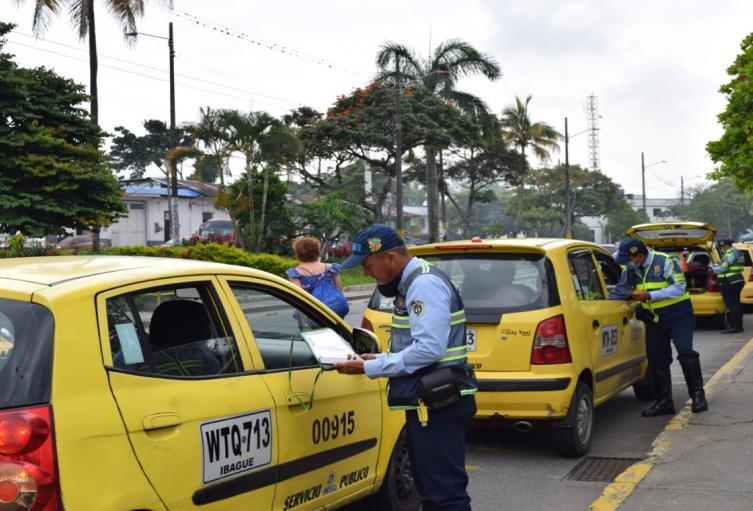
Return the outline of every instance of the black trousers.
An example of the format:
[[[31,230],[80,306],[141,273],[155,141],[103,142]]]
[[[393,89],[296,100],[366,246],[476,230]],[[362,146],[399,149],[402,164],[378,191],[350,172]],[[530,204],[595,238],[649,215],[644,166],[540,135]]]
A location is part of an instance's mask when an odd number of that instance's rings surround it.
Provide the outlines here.
[[[427,424],[423,427],[418,419],[417,412],[413,410],[406,412],[406,425],[408,437],[408,447],[412,471],[419,492],[424,498],[422,510],[427,511],[441,510],[446,511],[470,511],[470,498],[467,492],[468,477],[465,468],[465,434],[467,425],[476,412],[476,403],[473,395],[462,396],[459,402],[436,410],[430,410]]]
[[[720,281],[722,296],[726,307],[728,311],[728,320],[731,327],[742,328],[742,307],[740,301],[740,294],[744,286],[744,282],[738,276],[738,282],[731,284],[724,279]]]

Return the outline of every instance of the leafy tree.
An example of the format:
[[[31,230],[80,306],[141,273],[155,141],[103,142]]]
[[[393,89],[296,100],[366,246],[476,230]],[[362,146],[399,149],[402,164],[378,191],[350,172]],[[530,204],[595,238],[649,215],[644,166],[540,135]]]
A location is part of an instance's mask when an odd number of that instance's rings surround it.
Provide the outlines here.
[[[35,0],[35,6],[33,20],[33,30],[38,35],[43,34],[49,24],[51,15],[58,13],[60,9],[64,8],[70,13],[71,21],[81,40],[88,37],[89,49],[90,83],[90,115],[94,123],[98,123],[98,95],[97,80],[98,64],[95,22],[94,0]],[[122,27],[125,40],[130,42],[132,40],[125,34],[137,31],[136,18],[143,16],[144,4],[143,0],[105,0],[108,9]]]
[[[501,123],[503,128],[502,135],[506,142],[518,148],[521,154],[526,155],[526,151],[529,146],[540,160],[548,160],[552,151],[556,151],[560,148],[556,141],[562,138],[561,134],[548,124],[543,122],[533,122],[530,117],[528,109],[532,96],[528,95],[525,101],[521,101],[519,97],[515,97],[515,105],[506,107],[502,112]],[[517,190],[517,203],[515,217],[512,229],[513,233],[517,232],[523,206],[525,187],[525,179],[520,180]]]
[[[375,192],[371,208],[378,220],[382,220],[382,211],[394,174],[394,91],[378,83],[362,89],[356,89],[351,95],[339,97],[322,121],[310,127],[304,137],[313,137],[325,144],[330,144],[347,154],[351,158],[366,162],[372,171],[382,175],[381,187]],[[403,133],[403,150],[407,152],[416,147],[432,142],[446,147],[475,135],[478,129],[470,120],[464,119],[456,109],[422,88],[405,89],[402,103]]]
[[[501,74],[499,66],[493,58],[480,52],[465,41],[454,39],[441,42],[426,60],[412,50],[402,45],[390,42],[383,44],[377,55],[377,65],[380,71],[376,80],[389,85],[420,88],[458,108],[475,119],[481,114],[488,112],[487,106],[480,98],[456,88],[458,80],[464,76],[480,74],[492,80],[497,79]],[[429,222],[429,238],[431,242],[437,242],[439,237],[438,212],[438,185],[436,161],[436,148],[446,147],[439,138],[429,137],[424,144],[426,164],[427,199]]]
[[[256,219],[261,217],[262,197],[265,193],[268,198],[267,213],[268,220],[263,226],[263,232],[261,224],[257,224],[257,233],[251,232],[249,222],[251,215],[249,211],[252,202],[249,198],[249,181],[245,175],[242,176],[228,187],[228,210],[231,216],[237,223],[246,247],[254,246],[256,250],[273,253],[286,254],[290,252],[290,241],[295,237],[296,227],[292,219],[292,213],[286,196],[287,190],[286,185],[275,172],[271,172],[268,177],[268,181],[265,192],[263,181],[257,180],[253,181],[253,204]]]
[[[303,224],[301,232],[322,240],[322,254],[325,254],[328,246],[346,232],[355,233],[362,229],[372,221],[373,215],[371,211],[359,204],[349,199],[344,192],[330,192],[316,200],[301,205],[301,220]]]
[[[637,211],[631,207],[629,203],[623,197],[623,199],[612,205],[612,207],[605,215],[607,222],[604,228],[604,232],[608,240],[613,241],[618,241],[624,237],[627,230],[634,225],[649,222],[649,218],[643,210]]]
[[[257,164],[264,164],[262,203],[260,213],[259,245],[264,232],[267,207],[270,173],[278,166],[294,158],[300,149],[300,144],[293,131],[281,122],[265,112],[251,112],[244,114],[237,111],[228,111],[225,115],[227,134],[231,150],[240,152],[244,155],[246,168],[246,178],[248,182],[248,190],[253,190],[256,177]],[[254,194],[249,193],[249,232],[257,233]],[[251,239],[252,249],[256,246],[252,235]]]
[[[126,128],[119,126],[114,129],[119,134],[113,137],[110,152],[110,162],[112,169],[119,173],[131,172],[128,177],[132,179],[143,177],[146,170],[150,165],[155,165],[166,178],[170,178],[168,171],[164,164],[167,152],[172,148],[169,129],[165,122],[153,119],[143,121],[143,127],[146,131],[146,135],[137,135]],[[175,139],[178,146],[188,146],[193,145],[194,141],[190,134],[190,128],[176,128]]]
[[[715,226],[719,235],[726,235],[736,240],[745,230],[753,224],[753,218],[751,207],[753,200],[753,193],[740,191],[735,185],[733,179],[724,178],[717,183],[707,186],[702,185],[690,189],[690,201],[684,207],[678,206],[673,209],[673,213],[687,220],[703,221]]]
[[[577,166],[570,166],[571,182],[571,192],[574,198],[571,224],[574,225],[577,218],[585,216],[600,216],[607,213],[617,204],[624,201],[620,187],[607,176],[599,172],[592,172]],[[526,216],[530,219],[532,210],[537,214],[542,210],[550,210],[556,213],[557,227],[544,233],[549,236],[563,236],[565,224],[564,209],[564,167],[560,165],[553,168],[536,169],[531,175],[533,187],[525,202],[526,209],[530,213]],[[547,213],[547,218],[554,218],[553,213]]]
[[[119,184],[107,168],[105,155],[98,149],[104,134],[79,105],[87,99],[83,87],[44,68],[27,69],[17,67],[9,54],[1,52],[5,42],[4,36],[12,29],[12,25],[0,23],[0,107],[3,121],[0,125],[0,230],[5,231],[16,231],[35,236],[62,232],[65,227],[77,229],[94,228],[110,224],[125,212]]]
[[[743,39],[741,46],[742,53],[737,56],[734,62],[726,71],[732,77],[730,81],[720,87],[720,92],[726,96],[727,104],[725,111],[718,115],[718,119],[725,131],[719,140],[709,142],[706,148],[712,160],[719,165],[710,175],[714,179],[725,177],[731,177],[736,185],[745,190],[753,190],[753,137],[753,118],[751,114],[753,108],[753,32]]]

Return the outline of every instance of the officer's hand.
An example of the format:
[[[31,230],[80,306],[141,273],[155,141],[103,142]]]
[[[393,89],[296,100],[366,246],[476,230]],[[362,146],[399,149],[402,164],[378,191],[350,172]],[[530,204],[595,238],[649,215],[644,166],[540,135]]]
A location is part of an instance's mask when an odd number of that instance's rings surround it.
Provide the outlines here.
[[[344,374],[364,374],[363,359],[357,358],[359,359],[354,359],[343,362],[339,362],[335,364],[335,368],[339,373]]]
[[[650,299],[650,293],[646,291],[634,291],[631,296],[634,300],[642,302]]]

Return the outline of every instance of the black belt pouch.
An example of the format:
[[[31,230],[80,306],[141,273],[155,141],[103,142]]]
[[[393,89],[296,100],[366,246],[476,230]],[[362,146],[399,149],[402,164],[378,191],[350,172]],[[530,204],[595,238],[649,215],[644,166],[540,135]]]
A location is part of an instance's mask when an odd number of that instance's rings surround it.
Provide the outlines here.
[[[450,367],[443,367],[427,374],[420,378],[420,396],[422,401],[431,409],[436,409],[451,405],[460,400],[460,391],[454,373]]]

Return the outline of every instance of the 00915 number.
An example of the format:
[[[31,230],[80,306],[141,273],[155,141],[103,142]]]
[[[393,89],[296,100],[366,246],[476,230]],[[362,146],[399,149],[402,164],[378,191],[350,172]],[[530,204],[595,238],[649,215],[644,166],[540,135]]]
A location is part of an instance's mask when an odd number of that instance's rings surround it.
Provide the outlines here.
[[[352,435],[355,430],[355,412],[352,410],[341,414],[314,420],[312,426],[312,439],[314,444],[334,440],[340,436]]]

